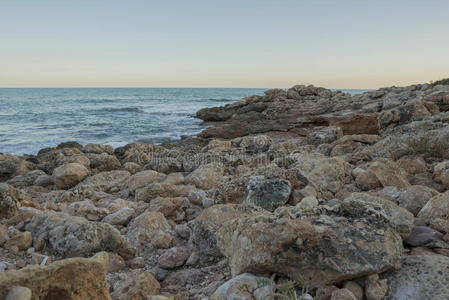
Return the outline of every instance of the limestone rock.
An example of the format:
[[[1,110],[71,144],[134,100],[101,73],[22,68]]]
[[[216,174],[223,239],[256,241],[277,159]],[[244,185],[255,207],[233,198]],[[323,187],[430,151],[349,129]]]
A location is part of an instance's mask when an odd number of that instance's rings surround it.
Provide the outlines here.
[[[383,272],[397,266],[402,252],[402,241],[399,232],[403,232],[407,229],[386,216],[394,210],[390,210],[389,203],[383,206],[376,203],[368,201],[354,209],[351,203],[357,204],[355,200],[342,205],[330,210],[325,207],[317,207],[314,214],[310,213],[302,215],[302,211],[295,208],[281,208],[272,213],[266,211],[250,215],[245,215],[226,223],[219,230],[217,236],[218,245],[223,254],[228,258],[233,276],[246,272],[261,273],[275,272],[296,279],[300,278],[311,286],[316,287],[350,278],[355,278],[366,274]]]
[[[13,270],[0,273],[0,298],[4,299],[13,286],[20,286],[25,287],[31,290],[32,299],[61,299],[82,300],[86,299],[99,300],[110,300],[107,281],[106,280],[106,271],[108,263],[108,254],[103,252],[91,258],[74,258],[57,261],[47,266],[38,266],[34,265],[20,270]]]
[[[388,222],[391,227],[395,229],[401,236],[404,239],[408,237],[412,231],[414,222],[414,218],[412,214],[405,209],[398,206],[392,202],[379,197],[375,197],[364,193],[352,193],[349,197],[344,200],[341,205],[346,211],[355,217],[359,214],[366,213],[373,209],[379,213],[378,217],[383,218],[385,222]]]
[[[449,274],[447,271],[449,268],[449,258],[444,256],[436,255],[437,256],[423,255],[411,255],[402,257],[402,268],[398,270],[387,273],[385,277],[388,281],[388,291],[385,300],[400,300],[407,299],[411,300],[432,299],[446,299],[449,294],[449,288],[447,284],[449,281]]]
[[[296,156],[297,161],[293,167],[309,180],[314,182],[319,187],[324,190],[328,190],[335,193],[342,188],[349,172],[349,166],[342,158],[336,157],[332,157],[330,158],[325,156],[312,154],[302,154]]]
[[[154,248],[168,248],[172,245],[173,237],[170,232],[171,231],[171,227],[163,215],[158,212],[145,212],[134,219],[128,226],[128,230],[126,236],[129,241],[136,249],[138,254],[146,251],[150,242]]]
[[[193,245],[195,245],[199,253],[203,255],[219,256],[220,252],[217,246],[216,234],[218,230],[228,222],[244,214],[252,213],[258,209],[250,207],[232,204],[227,204],[225,205],[219,204],[206,209],[195,219],[193,226],[191,238]]]
[[[291,191],[291,185],[289,181],[281,179],[265,179],[259,176],[254,176],[249,180],[245,196],[245,203],[252,205],[258,206],[270,211],[274,211],[276,208],[285,204],[288,202]]]
[[[111,214],[106,216],[103,220],[103,222],[108,223],[112,225],[127,225],[134,216],[135,214],[135,210],[131,208],[125,207]]]
[[[31,232],[34,237],[40,237],[46,242],[46,246],[54,253],[63,257],[86,256],[99,251],[108,251],[120,254],[122,257],[129,258],[133,255],[134,250],[127,240],[115,228],[108,224],[99,222],[91,222],[81,217],[70,216],[64,213],[59,213],[51,211],[36,213],[31,220],[29,224],[26,225],[26,229]]]
[[[357,300],[357,298],[355,296],[349,289],[344,288],[342,289],[338,289],[333,292],[331,296],[330,300]]]
[[[32,236],[30,232],[17,232],[9,238],[3,245],[5,249],[12,249],[17,248],[17,250],[22,251],[28,249],[32,244]]]
[[[88,188],[95,191],[107,191],[114,187],[120,186],[120,185],[125,183],[128,178],[130,177],[130,173],[128,171],[118,170],[110,171],[101,172],[95,175],[89,177],[85,179],[82,183],[78,185],[78,187],[84,189]]]
[[[165,176],[164,174],[151,170],[145,170],[135,174],[130,177],[129,178],[126,184],[127,187],[130,191],[133,196],[136,190],[154,182],[158,182],[164,178]]]
[[[190,256],[190,252],[187,248],[183,247],[174,247],[169,249],[160,256],[158,260],[158,264],[163,268],[167,268],[170,269],[182,266],[187,260]]]
[[[419,218],[425,221],[429,224],[433,224],[433,228],[440,231],[447,232],[447,228],[449,227],[449,191],[437,195],[431,198],[427,203],[420,211],[417,216]],[[434,225],[439,224],[438,227]]]
[[[6,300],[31,300],[32,293],[30,289],[26,287],[18,286],[14,286],[16,287],[11,288],[8,293],[5,299]]]
[[[106,153],[97,154],[93,153],[88,153],[85,155],[89,158],[90,162],[90,165],[91,169],[95,169],[96,172],[100,172],[116,170],[120,168],[121,164],[119,160],[114,156]]]
[[[195,187],[188,185],[172,185],[164,183],[153,183],[139,189],[136,191],[135,200],[138,201],[150,202],[153,199],[159,196],[162,197],[186,197],[189,193]]]
[[[185,178],[186,183],[194,185],[198,188],[205,190],[210,189],[216,186],[223,175],[223,166],[216,164],[208,164],[200,166],[196,169]]]
[[[253,299],[254,292],[258,289],[264,286],[269,286],[270,280],[264,277],[258,277],[248,273],[244,273],[237,276],[229,280],[219,287],[211,297],[211,300],[217,300],[240,299],[249,300]],[[263,298],[259,296],[255,298],[262,300]]]
[[[111,294],[112,299],[117,300],[140,300],[148,296],[153,295],[158,295],[160,292],[160,285],[158,281],[148,272],[140,270],[134,270],[124,274],[123,279],[114,284],[114,290]]]
[[[89,170],[81,164],[75,163],[69,163],[55,169],[53,172],[53,176],[55,184],[58,188],[62,189],[66,189],[70,188],[74,186],[80,182],[89,175]]]
[[[29,199],[27,195],[23,190],[17,189],[10,185],[4,183],[0,183],[0,218],[8,218],[12,217],[21,206],[22,201],[28,201]]]
[[[114,153],[114,149],[113,147],[109,145],[95,144],[86,144],[82,149],[83,152],[88,153],[93,153],[97,154],[106,153],[111,155]]]
[[[404,173],[395,162],[388,159],[381,158],[370,164],[370,169],[376,176],[382,185],[383,186],[395,186],[399,188],[403,188],[409,186],[410,184],[407,179]]]
[[[397,200],[399,206],[403,207],[412,213],[416,216],[419,212],[432,197],[437,195],[439,191],[437,191],[432,188],[424,186],[418,185],[412,185],[414,186],[409,186],[402,190]]]
[[[386,279],[379,280],[379,278],[378,274],[373,274],[366,277],[365,282],[365,291],[366,299],[369,300],[380,300],[384,299],[388,289],[388,284]]]

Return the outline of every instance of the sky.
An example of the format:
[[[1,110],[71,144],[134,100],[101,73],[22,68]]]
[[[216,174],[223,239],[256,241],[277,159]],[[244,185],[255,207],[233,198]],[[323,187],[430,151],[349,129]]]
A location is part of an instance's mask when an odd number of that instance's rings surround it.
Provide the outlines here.
[[[72,1],[0,0],[0,87],[239,87],[284,88],[299,84],[312,84],[329,88],[351,88],[368,89],[396,85],[401,86],[449,77],[449,1],[382,0],[370,1],[322,1],[318,0],[296,1],[232,0],[220,1],[170,0],[150,1],[80,0]]]

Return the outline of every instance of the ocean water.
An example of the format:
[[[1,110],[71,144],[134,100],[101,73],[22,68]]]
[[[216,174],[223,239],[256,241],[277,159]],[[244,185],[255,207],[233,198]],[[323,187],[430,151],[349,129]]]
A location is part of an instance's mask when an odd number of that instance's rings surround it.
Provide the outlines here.
[[[198,134],[202,129],[200,120],[191,116],[200,109],[206,107],[221,106],[255,94],[262,95],[266,89],[222,88],[78,88],[12,88],[10,89],[0,89],[0,153],[27,154],[35,154],[42,148],[55,146],[64,141],[77,141],[82,144],[94,143],[107,144],[117,147],[136,141],[155,143],[178,140],[184,135]],[[359,93],[359,90],[346,90],[352,93]]]

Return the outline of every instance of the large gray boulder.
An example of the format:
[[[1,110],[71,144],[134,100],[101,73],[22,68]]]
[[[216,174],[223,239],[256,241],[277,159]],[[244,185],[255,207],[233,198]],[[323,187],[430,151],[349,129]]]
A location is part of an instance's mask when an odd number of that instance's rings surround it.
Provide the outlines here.
[[[252,176],[248,183],[244,201],[248,204],[261,207],[265,209],[270,211],[274,211],[278,207],[282,206],[288,202],[291,191],[291,185],[289,181],[281,179],[265,179],[260,176]]]

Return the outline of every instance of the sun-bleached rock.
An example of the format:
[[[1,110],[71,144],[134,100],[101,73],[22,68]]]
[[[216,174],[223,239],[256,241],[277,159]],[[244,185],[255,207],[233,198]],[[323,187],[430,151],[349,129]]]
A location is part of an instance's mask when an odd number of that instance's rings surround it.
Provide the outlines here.
[[[72,187],[76,185],[84,179],[89,175],[89,170],[81,164],[75,163],[69,163],[56,168],[53,172],[53,176],[55,184],[58,188],[63,189],[67,189]]]
[[[45,243],[45,247],[56,255],[60,255],[64,257],[87,256],[100,251],[108,251],[117,253],[126,258],[132,257],[134,250],[126,238],[122,236],[118,230],[106,223],[89,221],[84,218],[71,216],[65,213],[59,213],[51,211],[36,213],[32,218],[30,222],[26,225],[26,229],[31,232],[34,237],[40,237]]]
[[[110,300],[108,285],[106,279],[106,274],[108,262],[108,253],[102,252],[91,258],[73,258],[60,260],[53,263],[48,266],[31,266],[18,270],[13,270],[4,272],[0,272],[0,298],[4,299],[12,287],[17,286],[22,286],[31,290],[32,299],[63,299],[82,300],[86,299],[99,300]]]

